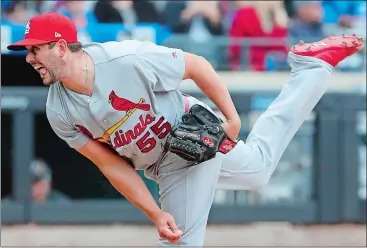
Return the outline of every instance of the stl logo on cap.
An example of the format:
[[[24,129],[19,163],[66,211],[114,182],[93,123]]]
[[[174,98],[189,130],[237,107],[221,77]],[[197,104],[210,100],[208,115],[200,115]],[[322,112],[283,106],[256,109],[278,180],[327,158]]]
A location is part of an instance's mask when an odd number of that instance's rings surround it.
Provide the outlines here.
[[[30,21],[28,21],[26,25],[25,34],[28,34],[30,31]]]
[[[26,47],[27,46],[43,45],[53,41],[57,41],[63,39],[68,43],[75,43],[79,41],[77,35],[78,31],[76,26],[72,19],[62,14],[55,12],[49,12],[47,13],[40,14],[31,18],[26,25],[24,39],[21,40],[7,46],[8,50],[18,51],[27,50]],[[29,32],[32,25],[32,33]],[[52,28],[44,28],[49,26]]]

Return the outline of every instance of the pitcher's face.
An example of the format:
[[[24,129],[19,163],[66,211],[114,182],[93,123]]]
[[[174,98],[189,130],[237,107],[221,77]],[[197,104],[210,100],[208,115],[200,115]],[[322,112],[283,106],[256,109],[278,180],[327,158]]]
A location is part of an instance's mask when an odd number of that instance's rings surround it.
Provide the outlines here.
[[[51,85],[60,79],[64,65],[64,62],[58,53],[58,44],[57,44],[51,48],[50,48],[49,44],[40,45],[34,46],[28,46],[26,47],[28,51],[26,58],[26,62],[32,65],[39,74],[43,81],[43,85],[49,86]]]

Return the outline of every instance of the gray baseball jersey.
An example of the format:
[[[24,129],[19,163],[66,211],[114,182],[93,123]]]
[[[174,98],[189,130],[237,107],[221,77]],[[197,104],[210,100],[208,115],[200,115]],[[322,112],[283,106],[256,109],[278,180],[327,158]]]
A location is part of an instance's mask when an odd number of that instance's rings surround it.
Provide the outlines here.
[[[162,153],[162,145],[170,131],[172,125],[176,124],[184,112],[184,96],[177,89],[183,77],[185,69],[184,51],[160,46],[150,42],[130,41],[85,44],[83,48],[93,59],[95,66],[95,80],[94,91],[91,97],[75,93],[58,82],[50,87],[46,106],[47,116],[51,126],[55,133],[73,148],[79,148],[87,144],[87,136],[110,145],[122,156],[132,162],[136,169],[146,169],[157,161]]]

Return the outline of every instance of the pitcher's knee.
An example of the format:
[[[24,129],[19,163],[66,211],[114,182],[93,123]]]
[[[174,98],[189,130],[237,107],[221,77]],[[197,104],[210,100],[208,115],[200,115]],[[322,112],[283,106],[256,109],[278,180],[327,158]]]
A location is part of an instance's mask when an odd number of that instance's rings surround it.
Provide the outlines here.
[[[250,189],[248,190],[254,191],[259,190],[264,188],[268,185],[270,178],[269,174],[264,171],[263,173],[263,171],[254,176],[255,177],[251,180]]]
[[[274,155],[269,155],[271,150],[270,148],[263,144],[262,146],[258,145],[257,146],[257,158],[255,161],[259,162],[256,168],[258,170],[252,174],[252,190],[258,190],[263,188],[267,186],[276,166],[278,162],[276,160]]]
[[[249,172],[230,174],[226,174],[226,175],[219,178],[218,182],[217,189],[228,190],[237,190],[254,191],[259,190],[266,187],[270,179],[270,178],[269,174],[264,171],[256,171],[258,172],[247,173]]]

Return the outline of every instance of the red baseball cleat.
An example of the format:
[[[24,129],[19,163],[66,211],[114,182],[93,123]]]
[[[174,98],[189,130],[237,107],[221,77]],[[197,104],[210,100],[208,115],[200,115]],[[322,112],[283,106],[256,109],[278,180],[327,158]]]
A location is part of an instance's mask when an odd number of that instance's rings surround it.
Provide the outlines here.
[[[291,46],[293,47],[289,50],[293,53],[298,55],[305,56],[314,57],[322,60],[335,67],[336,65],[347,57],[360,51],[364,46],[363,39],[358,37],[354,34],[351,36],[345,36],[347,35],[339,36],[333,36],[322,40],[317,42],[309,43],[305,43],[301,40],[297,45]]]

